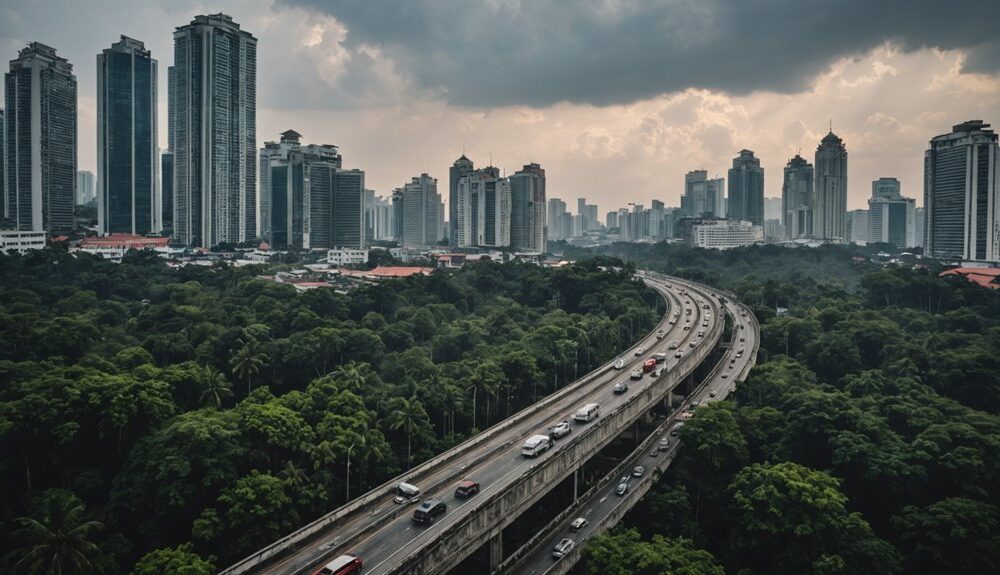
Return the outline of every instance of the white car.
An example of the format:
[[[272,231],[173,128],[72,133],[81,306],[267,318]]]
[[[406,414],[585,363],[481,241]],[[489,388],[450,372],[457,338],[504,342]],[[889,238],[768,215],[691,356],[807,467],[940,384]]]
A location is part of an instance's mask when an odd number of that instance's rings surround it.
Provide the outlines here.
[[[575,532],[579,531],[585,527],[589,524],[588,520],[582,517],[577,517],[571,522],[569,527],[571,531]]]
[[[713,398],[716,397],[717,393],[715,389],[710,389],[709,394],[709,396]]]
[[[620,358],[615,361],[614,365],[614,369],[619,370],[623,369],[624,365],[624,360]]]
[[[640,347],[638,348],[637,348],[634,354],[637,357],[641,356],[644,352],[644,348]]]
[[[569,434],[572,430],[572,429],[568,421],[564,420],[558,423],[554,426],[551,431],[551,436],[556,439],[561,438]]]
[[[575,544],[573,540],[568,538],[564,538],[553,548],[552,557],[557,560],[560,559],[572,550]]]

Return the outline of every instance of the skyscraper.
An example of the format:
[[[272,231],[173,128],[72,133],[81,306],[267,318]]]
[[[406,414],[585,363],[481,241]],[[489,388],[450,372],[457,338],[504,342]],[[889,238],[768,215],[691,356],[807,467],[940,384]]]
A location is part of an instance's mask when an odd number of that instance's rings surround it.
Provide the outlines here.
[[[457,196],[459,180],[474,170],[474,163],[463,154],[453,164],[449,169],[449,241],[451,245],[455,246],[459,245],[456,238],[457,234],[458,218],[458,200]]]
[[[915,217],[916,211],[914,199],[902,197],[900,183],[896,178],[880,178],[872,182],[872,195],[868,202],[868,242],[888,243],[899,249],[915,246]]]
[[[847,186],[848,166],[848,155],[843,140],[830,131],[822,140],[816,151],[815,160],[815,194],[813,236],[820,239],[839,240],[846,239]]]
[[[369,245],[374,240],[386,240],[392,238],[392,214],[391,203],[384,198],[376,196],[374,190],[366,189],[364,193],[364,201],[365,217],[364,221],[366,238],[365,245]]]
[[[869,210],[852,210],[847,213],[846,222],[845,242],[864,244],[872,240],[869,239]]]
[[[461,247],[474,246],[505,247],[510,245],[511,219],[511,188],[509,180],[500,176],[499,170],[494,167],[487,167],[464,174],[459,180],[456,192],[456,221],[454,227],[456,236],[453,240],[454,245]]]
[[[733,167],[728,171],[729,189],[729,199],[726,211],[727,215],[730,219],[749,221],[755,225],[762,225],[764,217],[764,171],[760,164],[760,160],[754,156],[754,151],[744,149],[740,151],[737,157],[733,159]]]
[[[813,209],[815,200],[814,187],[814,170],[812,165],[798,154],[789,161],[784,169],[784,177],[782,189],[782,217],[787,239],[796,239],[812,237],[813,233]]]
[[[167,125],[168,145],[166,150],[161,154],[160,175],[161,216],[160,218],[163,235],[173,236],[174,188],[174,157],[175,135],[174,126],[176,107],[174,100],[175,72],[174,66],[168,67],[167,87],[168,115]]]
[[[95,176],[92,172],[85,170],[78,170],[76,176],[76,205],[85,205],[96,198]]]
[[[332,208],[333,238],[333,246],[343,248],[362,248],[367,245],[364,224],[365,207],[364,200],[365,172],[358,169],[338,170],[334,173],[335,180]]]
[[[440,231],[439,227],[440,217],[439,213],[441,198],[437,191],[437,180],[424,172],[421,176],[415,177],[402,188],[401,199],[401,212],[396,212],[402,216],[401,245],[405,247],[416,248],[428,247],[436,245],[440,239]]]
[[[681,199],[681,209],[685,215],[696,218],[707,217],[722,218],[726,216],[726,211],[724,199],[724,182],[722,178],[708,179],[706,170],[697,170],[686,173],[685,178],[685,192]]]
[[[545,172],[538,163],[525,164],[522,169],[510,177],[511,203],[510,246],[516,250],[541,253],[545,251],[546,199],[545,184],[546,186]]]
[[[7,227],[7,202],[5,165],[6,145],[5,147],[6,131],[4,125],[5,114],[3,109],[0,109],[0,228]]]
[[[567,215],[567,206],[565,202],[558,198],[552,198],[548,200],[546,213],[547,225],[547,238],[550,240],[561,240],[567,238],[564,231],[564,222]]]
[[[97,166],[98,226],[101,233],[127,233],[143,235],[160,231],[162,213],[159,194],[157,143],[157,63],[142,42],[122,35],[120,40],[97,56]]]
[[[261,193],[261,218],[262,234],[275,248],[291,247],[305,249],[344,247],[363,248],[365,238],[363,204],[364,172],[357,170],[342,170],[342,158],[336,145],[301,145],[301,134],[293,130],[282,132],[280,142],[266,142],[260,153]]]
[[[5,76],[6,128],[5,167],[7,179],[7,208],[9,224],[16,229],[26,231],[66,232],[72,230],[77,162],[77,80],[67,59],[57,56],[55,48],[32,41],[10,64],[10,70]]]
[[[173,128],[174,132],[174,235],[183,244],[208,247],[223,242],[244,242],[258,236],[256,185],[256,58],[257,40],[225,14],[196,16],[190,24],[177,28],[174,34]]]
[[[997,135],[982,120],[972,120],[953,126],[953,132],[932,138],[925,154],[924,170],[925,252],[935,257],[973,261],[1000,262],[1000,223],[997,212],[1000,200],[1000,152]]]

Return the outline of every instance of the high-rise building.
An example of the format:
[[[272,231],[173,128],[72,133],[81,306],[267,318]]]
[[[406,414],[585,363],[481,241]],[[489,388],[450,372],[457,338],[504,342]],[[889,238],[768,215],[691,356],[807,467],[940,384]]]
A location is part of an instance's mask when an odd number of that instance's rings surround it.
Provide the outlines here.
[[[122,35],[120,40],[97,56],[97,170],[98,228],[102,234],[121,233],[144,235],[161,231],[162,206],[159,191],[157,141],[157,62],[141,41]]]
[[[760,164],[760,160],[754,156],[754,151],[744,149],[740,151],[738,156],[733,159],[733,167],[728,171],[729,199],[726,208],[727,217],[731,219],[749,221],[758,226],[762,225],[764,217],[764,171]]]
[[[337,170],[334,174],[334,184],[332,208],[333,240],[333,247],[350,248],[362,248],[367,245],[364,224],[365,209],[364,200],[365,173],[357,168],[349,170]]]
[[[816,238],[832,240],[846,240],[847,185],[848,171],[848,154],[842,139],[830,131],[822,140],[816,151],[815,160],[815,194],[813,234]]]
[[[852,210],[847,213],[846,220],[846,232],[845,241],[853,243],[864,244],[872,240],[869,239],[869,210]]]
[[[337,247],[362,248],[363,238],[362,200],[364,173],[357,170],[342,170],[342,159],[337,147],[333,145],[301,145],[301,135],[293,130],[282,132],[280,142],[266,142],[260,153],[261,193],[262,204],[261,221],[264,238],[275,248],[326,249]]]
[[[167,70],[167,89],[168,111],[167,127],[168,143],[167,149],[161,154],[160,163],[160,177],[161,215],[162,233],[167,236],[174,236],[173,230],[174,196],[174,159],[175,133],[174,128],[176,105],[174,100],[175,70],[173,66],[169,66]],[[256,221],[260,222],[259,210]]]
[[[900,182],[895,178],[880,178],[872,182],[872,196],[868,201],[868,242],[887,243],[899,249],[915,246],[915,220],[916,208],[914,199],[902,197]]]
[[[774,219],[781,220],[783,211],[782,204],[783,201],[781,197],[772,198],[770,197],[764,197],[764,215],[765,219]]]
[[[402,230],[401,237],[401,246],[409,248],[422,248],[436,245],[440,239],[440,216],[439,212],[442,201],[437,191],[437,179],[424,173],[414,178],[402,188],[401,199]]]
[[[174,34],[174,85],[173,89],[174,173],[174,236],[183,244],[207,247],[223,242],[243,242],[258,237],[256,182],[257,178],[256,137],[256,59],[257,39],[224,14],[197,15],[190,24],[177,28]]]
[[[7,181],[6,200],[8,223],[16,230],[56,233],[72,231],[77,163],[77,82],[70,63],[57,55],[55,48],[36,42],[30,42],[10,64],[10,70],[5,76],[6,129],[5,166]]]
[[[607,212],[605,220],[605,225],[607,229],[613,229],[619,227],[619,215],[617,211],[611,211]]]
[[[924,249],[926,253],[935,257],[983,262],[1000,262],[1000,222],[997,211],[1000,201],[1000,152],[997,135],[982,120],[972,120],[953,126],[953,132],[933,138],[925,154],[924,187],[925,229]]]
[[[921,207],[915,209],[914,220],[914,247],[924,248],[925,226],[926,217],[925,208]]]
[[[567,239],[568,235],[565,233],[564,226],[565,217],[567,216],[567,206],[565,202],[558,198],[552,198],[548,200],[547,211],[547,238],[550,240],[560,240]]]
[[[470,173],[474,170],[474,163],[463,154],[453,164],[449,169],[449,243],[454,246],[460,245],[457,242],[457,227],[459,218],[458,213],[458,199],[457,197],[459,180],[464,176]]]
[[[696,218],[707,217],[722,218],[726,217],[726,211],[724,195],[724,180],[720,178],[709,179],[705,170],[697,170],[686,173],[685,178],[685,192],[681,199],[681,209],[685,215]]]
[[[814,170],[812,165],[798,154],[788,161],[784,169],[784,177],[782,191],[782,217],[787,239],[809,238],[813,236],[813,213],[815,197],[814,190]]]
[[[456,236],[453,240],[454,245],[461,247],[475,246],[506,247],[510,245],[511,229],[511,188],[509,180],[500,176],[499,170],[494,167],[487,167],[464,174],[459,180],[456,192],[456,221],[454,225]]]
[[[85,170],[78,170],[76,176],[76,204],[81,206],[87,204],[96,198],[95,176],[92,172]]]
[[[511,194],[510,244],[513,249],[521,251],[543,253],[546,248],[545,228],[546,220],[546,187],[545,171],[536,163],[523,165],[521,170],[509,177]]]
[[[376,195],[374,190],[367,189],[364,196],[366,245],[370,245],[372,240],[388,240],[393,238],[392,205],[390,200]]]
[[[403,240],[404,208],[403,195],[403,188],[395,188],[391,195],[392,223],[392,235],[398,244],[402,246]]]
[[[734,221],[706,220],[691,226],[691,242],[693,246],[709,249],[729,249],[763,242],[764,234],[762,226],[753,225],[747,221]]]
[[[0,228],[8,227],[7,220],[7,201],[5,163],[6,148],[5,144],[6,132],[4,125],[5,117],[4,109],[0,109]]]

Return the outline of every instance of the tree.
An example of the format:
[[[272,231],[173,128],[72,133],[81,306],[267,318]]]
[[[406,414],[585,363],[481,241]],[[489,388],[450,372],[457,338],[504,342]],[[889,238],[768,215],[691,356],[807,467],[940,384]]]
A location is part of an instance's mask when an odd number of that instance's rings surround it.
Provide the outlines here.
[[[487,419],[489,416],[489,397],[496,397],[497,392],[500,384],[503,380],[503,376],[497,364],[492,361],[486,361],[477,365],[474,370],[473,374],[469,381],[469,387],[472,391],[473,409],[473,428],[477,430],[477,412],[478,398],[480,394],[485,395],[487,399]]]
[[[203,558],[194,552],[192,543],[185,543],[173,548],[162,548],[149,552],[138,561],[132,571],[130,575],[211,575],[217,572],[215,565],[215,557],[211,555],[207,558]]]
[[[252,377],[259,374],[266,361],[268,361],[267,355],[260,350],[260,346],[256,339],[250,339],[239,342],[243,344],[232,359],[231,364],[234,374],[247,382],[247,394],[250,395]]]
[[[1000,568],[1000,515],[996,506],[966,498],[947,498],[925,507],[907,506],[892,522],[893,529],[899,533],[900,545],[905,554],[908,573],[927,574],[946,572],[958,575],[969,575],[981,573],[996,573]]]
[[[35,501],[36,512],[32,515],[19,517],[13,521],[18,527],[14,534],[22,545],[7,557],[16,573],[67,575],[90,573],[95,571],[100,560],[100,549],[93,541],[93,537],[105,527],[100,522],[86,519],[86,506],[72,493],[62,490],[50,490],[42,493]]]
[[[412,437],[416,428],[427,424],[427,415],[420,401],[415,397],[408,398],[395,398],[391,406],[391,410],[386,421],[390,429],[396,431],[403,430],[407,438],[407,465],[412,464]]]
[[[198,384],[201,390],[199,401],[201,405],[207,406],[219,409],[226,400],[233,395],[231,384],[227,381],[224,375],[213,367],[207,365],[201,367],[198,376]]]
[[[606,575],[723,575],[725,572],[708,551],[696,548],[689,539],[671,539],[656,535],[647,541],[642,539],[638,531],[631,529],[618,533],[606,533],[592,539],[585,547],[582,554],[582,561],[587,573]]]

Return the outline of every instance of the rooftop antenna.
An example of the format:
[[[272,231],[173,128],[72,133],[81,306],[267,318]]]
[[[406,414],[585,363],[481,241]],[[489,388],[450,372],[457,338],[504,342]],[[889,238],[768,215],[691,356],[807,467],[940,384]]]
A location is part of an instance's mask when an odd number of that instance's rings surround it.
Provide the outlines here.
[[[829,122],[829,132],[832,133],[832,119],[830,119]]]

